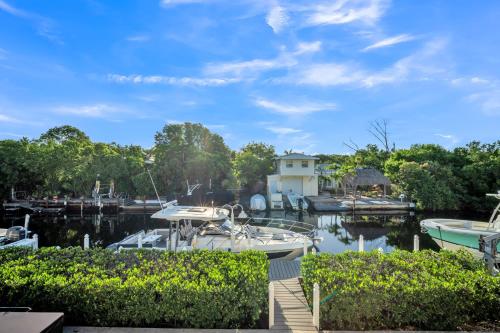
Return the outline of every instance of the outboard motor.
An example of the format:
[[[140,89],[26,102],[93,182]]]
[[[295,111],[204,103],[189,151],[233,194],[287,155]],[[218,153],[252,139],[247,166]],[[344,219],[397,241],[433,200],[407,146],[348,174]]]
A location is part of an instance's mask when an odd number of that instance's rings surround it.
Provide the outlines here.
[[[21,226],[15,226],[7,229],[6,236],[8,242],[14,242],[23,239],[27,237],[27,232],[25,228]]]
[[[298,200],[298,208],[301,212],[303,209],[303,200],[304,199],[300,198]]]

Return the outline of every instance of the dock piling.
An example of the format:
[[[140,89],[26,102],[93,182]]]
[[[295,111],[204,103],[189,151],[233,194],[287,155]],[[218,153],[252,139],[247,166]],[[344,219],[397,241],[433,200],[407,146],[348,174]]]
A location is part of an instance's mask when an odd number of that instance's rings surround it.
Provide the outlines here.
[[[318,283],[314,283],[313,288],[313,324],[318,330],[319,328],[319,316],[320,296],[320,291]]]
[[[360,234],[358,243],[359,247],[359,252],[363,252],[364,250],[364,237],[365,236],[361,235]]]
[[[25,234],[25,238],[28,238],[28,231],[30,216],[31,215],[27,214],[25,216],[25,223],[24,227],[26,231]]]
[[[414,239],[413,250],[415,251],[419,251],[419,237],[418,235],[414,235]]]
[[[90,235],[86,234],[84,236],[84,250],[86,250],[90,248],[90,241],[89,236]]]
[[[137,246],[140,250],[141,249],[143,244],[142,243],[143,238],[142,240],[142,234],[139,234],[138,237]]]
[[[268,289],[269,299],[268,305],[269,303],[269,329],[272,329],[274,325],[274,307],[275,309],[274,300],[274,286],[272,281],[271,283],[270,281]]]
[[[33,250],[38,250],[38,236],[39,235],[35,234],[33,236]]]
[[[304,238],[303,252],[304,256],[307,255],[308,249],[307,242],[307,238]]]

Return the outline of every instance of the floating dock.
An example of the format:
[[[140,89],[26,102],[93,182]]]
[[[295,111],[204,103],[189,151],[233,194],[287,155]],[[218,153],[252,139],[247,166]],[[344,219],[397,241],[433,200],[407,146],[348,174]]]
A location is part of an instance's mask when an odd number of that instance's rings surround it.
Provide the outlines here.
[[[394,211],[406,211],[413,210],[415,207],[413,203],[407,202],[402,202],[385,198],[356,197],[358,198],[349,197],[315,196],[307,196],[306,199],[309,205],[314,211],[321,212],[332,212],[355,211],[381,211],[385,212]]]

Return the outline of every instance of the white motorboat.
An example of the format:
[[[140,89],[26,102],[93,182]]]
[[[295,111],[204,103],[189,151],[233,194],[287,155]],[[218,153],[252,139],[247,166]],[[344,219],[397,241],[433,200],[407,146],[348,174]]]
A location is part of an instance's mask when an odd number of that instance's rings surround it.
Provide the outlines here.
[[[26,213],[25,220],[25,226],[14,226],[7,229],[0,229],[0,249],[12,247],[29,247],[34,249],[38,248],[38,240],[35,234],[33,238],[29,238],[29,234],[31,233],[28,229],[29,222],[30,216]]]
[[[308,204],[303,195],[298,194],[294,192],[291,192],[286,194],[287,197],[292,209],[296,211],[300,211],[309,209],[308,208]]]
[[[170,222],[169,228],[157,229],[147,232],[141,231],[107,247],[115,250],[135,248],[146,248],[163,250],[186,251],[197,249],[201,249],[231,251],[237,253],[247,250],[260,250],[266,252],[270,258],[283,257],[291,259],[303,254],[305,248],[311,248],[319,239],[313,238],[314,226],[302,222],[279,219],[267,219],[247,218],[242,209],[238,223],[234,221],[234,213],[229,220],[229,210],[222,208],[178,206],[172,203],[165,208],[152,215],[152,218],[163,219]],[[193,221],[201,221],[201,225],[196,227],[192,225]]]
[[[427,219],[420,222],[423,231],[427,232],[440,247],[451,250],[466,249],[478,256],[483,256],[479,251],[479,243],[480,239],[489,236],[500,233],[500,202],[494,210],[488,222],[454,219],[440,219],[442,218]],[[486,194],[500,200],[500,193],[496,194]],[[500,252],[500,242],[497,248]]]

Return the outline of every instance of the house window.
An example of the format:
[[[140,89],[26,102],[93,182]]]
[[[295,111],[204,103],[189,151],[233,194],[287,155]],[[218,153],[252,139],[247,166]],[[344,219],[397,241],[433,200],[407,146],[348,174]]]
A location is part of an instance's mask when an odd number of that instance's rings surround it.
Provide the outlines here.
[[[286,167],[289,168],[293,168],[293,161],[286,161]]]
[[[304,168],[308,168],[308,161],[302,161],[302,167]]]

